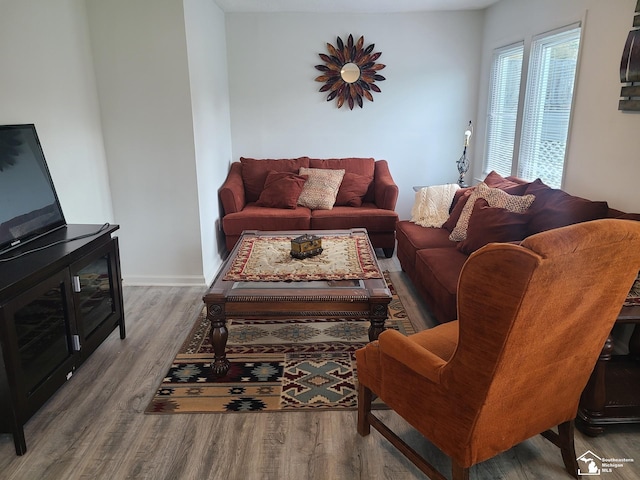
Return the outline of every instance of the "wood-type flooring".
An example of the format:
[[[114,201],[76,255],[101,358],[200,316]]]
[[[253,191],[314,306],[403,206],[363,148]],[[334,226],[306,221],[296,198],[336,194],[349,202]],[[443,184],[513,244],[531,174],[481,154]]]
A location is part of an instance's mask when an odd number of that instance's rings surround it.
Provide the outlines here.
[[[142,479],[309,480],[405,480],[427,478],[375,431],[363,439],[356,433],[356,412],[291,412],[285,413],[144,415],[144,410],[201,308],[205,287],[135,287],[124,285],[127,338],[122,341],[115,331],[73,376],[26,425],[27,454],[16,457],[12,436],[0,433],[0,480]],[[541,436],[537,436],[492,459],[472,468],[470,478],[479,480],[566,479],[559,450]],[[597,438],[591,438],[576,432],[576,454],[580,455],[589,450],[602,458],[629,458],[635,460],[598,477],[607,480],[640,479],[640,425],[616,426]],[[390,259],[380,258],[381,268],[394,272],[392,279],[417,330],[432,326],[432,320],[394,257]],[[390,410],[379,414],[415,448],[430,459],[446,476],[450,477],[450,464],[447,458]]]

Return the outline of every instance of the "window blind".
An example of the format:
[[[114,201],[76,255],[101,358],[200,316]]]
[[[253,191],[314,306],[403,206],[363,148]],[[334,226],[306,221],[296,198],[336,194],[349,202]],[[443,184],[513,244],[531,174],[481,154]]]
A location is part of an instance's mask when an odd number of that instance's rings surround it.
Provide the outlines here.
[[[548,185],[560,189],[562,182],[567,140],[571,112],[580,38],[580,26],[573,26],[567,30],[535,38],[532,43],[524,108],[517,175],[525,179],[539,178]]]
[[[502,175],[507,176],[512,174],[512,169],[519,98],[524,46],[522,42],[502,48],[495,51],[492,64],[487,124],[487,137],[485,161],[485,172],[493,170]]]

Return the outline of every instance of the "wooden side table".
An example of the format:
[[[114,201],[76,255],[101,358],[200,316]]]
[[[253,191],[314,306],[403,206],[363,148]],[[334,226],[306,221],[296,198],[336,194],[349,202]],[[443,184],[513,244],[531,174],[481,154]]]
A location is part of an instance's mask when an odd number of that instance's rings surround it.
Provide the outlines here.
[[[624,306],[615,324],[635,324],[629,343],[629,353],[625,355],[613,355],[613,342],[611,336],[607,339],[591,376],[581,396],[576,423],[577,428],[584,433],[591,436],[600,435],[608,425],[626,423],[640,423],[640,305]]]

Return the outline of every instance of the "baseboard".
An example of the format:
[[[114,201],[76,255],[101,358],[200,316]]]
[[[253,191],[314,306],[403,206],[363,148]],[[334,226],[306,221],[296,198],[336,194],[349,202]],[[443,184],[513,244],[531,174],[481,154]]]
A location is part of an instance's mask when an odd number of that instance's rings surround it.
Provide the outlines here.
[[[128,276],[123,278],[123,286],[194,286],[203,287],[207,285],[205,278],[201,275],[188,275],[186,276]]]

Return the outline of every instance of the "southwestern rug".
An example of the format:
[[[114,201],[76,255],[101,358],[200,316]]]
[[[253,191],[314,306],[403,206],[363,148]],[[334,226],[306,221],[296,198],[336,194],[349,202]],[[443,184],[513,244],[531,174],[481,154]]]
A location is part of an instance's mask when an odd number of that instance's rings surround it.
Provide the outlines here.
[[[327,410],[353,410],[357,408],[357,382],[354,351],[368,343],[369,321],[348,320],[289,320],[285,321],[233,320],[228,323],[229,336],[227,347],[227,357],[232,364],[227,376],[217,379],[210,374],[210,363],[213,353],[208,333],[210,325],[206,318],[206,312],[202,311],[145,411],[149,414]],[[383,272],[392,294],[386,327],[395,329],[406,335],[415,333],[405,310],[387,274]],[[381,402],[373,407],[385,408]]]

